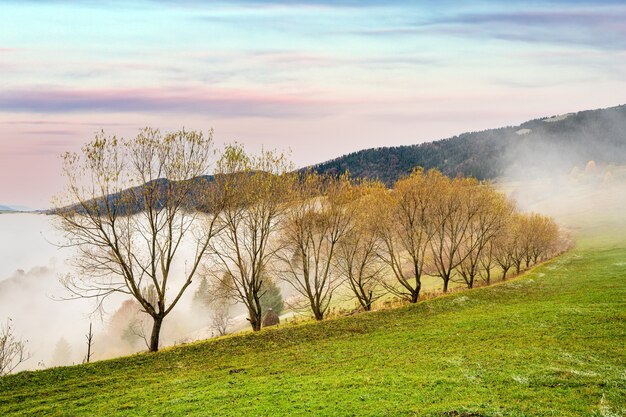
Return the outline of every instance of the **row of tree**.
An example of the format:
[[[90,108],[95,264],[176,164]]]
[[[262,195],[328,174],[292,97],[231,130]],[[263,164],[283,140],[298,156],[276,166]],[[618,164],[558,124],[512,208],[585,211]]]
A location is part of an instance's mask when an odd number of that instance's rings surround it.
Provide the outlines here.
[[[373,302],[389,293],[413,303],[419,300],[424,275],[439,277],[445,293],[452,282],[459,282],[472,289],[478,279],[489,284],[494,270],[501,270],[503,280],[511,267],[520,270],[547,258],[564,249],[558,226],[552,219],[538,214],[524,214],[517,211],[513,203],[490,185],[467,178],[451,179],[434,170],[428,171],[416,170],[411,175],[396,182],[391,190],[377,182],[365,181],[355,182],[346,177],[324,177],[314,173],[306,173],[295,188],[296,197],[278,223],[277,230],[278,249],[272,267],[275,274],[288,283],[302,296],[316,319],[321,320],[330,307],[333,294],[344,283],[363,309],[370,310]]]
[[[185,130],[163,135],[158,130],[144,129],[135,139],[123,140],[100,134],[78,154],[65,154],[63,171],[68,181],[67,194],[56,203],[57,224],[76,253],[72,260],[77,271],[64,279],[67,288],[77,297],[92,297],[100,301],[116,292],[131,296],[153,320],[148,349],[158,351],[161,325],[197,276],[207,277],[217,298],[234,300],[244,305],[253,331],[262,328],[262,300],[270,280],[281,280],[290,285],[317,320],[325,318],[337,289],[345,283],[365,311],[386,292],[417,302],[423,275],[440,276],[445,292],[452,282],[461,281],[471,288],[479,278],[488,282],[497,267],[505,274],[512,268],[519,270],[559,252],[559,229],[549,217],[519,214],[512,203],[490,185],[467,178],[450,179],[437,171],[417,171],[388,188],[376,181],[353,181],[346,175],[338,177],[295,171],[284,155],[266,151],[252,157],[239,145],[226,146],[215,165],[214,175],[207,177],[213,136]]]

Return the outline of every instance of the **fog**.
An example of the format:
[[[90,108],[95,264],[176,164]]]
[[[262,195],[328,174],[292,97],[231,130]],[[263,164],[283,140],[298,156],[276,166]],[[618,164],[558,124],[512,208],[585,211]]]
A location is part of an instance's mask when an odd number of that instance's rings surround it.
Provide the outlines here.
[[[502,158],[507,167],[503,176],[496,183],[516,201],[521,210],[533,211],[552,216],[574,234],[626,230],[626,150],[626,131],[618,128],[624,124],[624,117],[610,112],[602,112],[598,123],[606,123],[607,134],[597,134],[603,130],[597,128],[592,135],[586,135],[587,126],[579,123],[573,127],[555,126],[560,122],[569,122],[573,115],[563,115],[550,118],[533,125],[533,129],[518,129],[519,139]]]
[[[34,214],[6,213],[0,215],[0,251],[2,258],[0,265],[0,319],[4,321],[9,316],[12,320],[17,333],[21,338],[28,340],[28,349],[33,357],[23,365],[31,369],[49,362],[52,349],[61,337],[76,345],[78,354],[78,345],[88,329],[89,321],[88,312],[93,309],[86,301],[72,302],[54,301],[67,295],[58,280],[58,276],[68,271],[65,261],[69,251],[58,250],[50,241],[59,241],[59,236],[52,227],[49,216]]]
[[[140,311],[136,303],[129,302],[130,296],[118,295],[107,298],[102,310],[98,310],[94,300],[82,299],[68,300],[69,294],[59,281],[60,276],[72,271],[68,261],[72,255],[70,248],[59,249],[58,245],[62,242],[62,236],[53,225],[54,217],[41,214],[5,213],[0,215],[0,251],[2,258],[0,265],[0,320],[11,318],[17,334],[21,339],[27,340],[27,347],[32,357],[17,370],[32,369],[83,362],[87,348],[85,337],[92,322],[94,336],[93,359],[104,359],[146,350],[144,342],[139,335],[129,331],[128,322],[135,321],[138,329],[149,333],[151,318]],[[192,309],[192,299],[199,280],[195,281],[164,322],[161,337],[161,345],[165,346],[214,336],[214,332],[210,326],[210,311]],[[233,311],[234,319],[230,329],[235,330],[245,327],[246,323],[240,308],[234,306]],[[185,252],[180,252],[180,263],[174,266],[173,276],[181,276],[184,268]]]

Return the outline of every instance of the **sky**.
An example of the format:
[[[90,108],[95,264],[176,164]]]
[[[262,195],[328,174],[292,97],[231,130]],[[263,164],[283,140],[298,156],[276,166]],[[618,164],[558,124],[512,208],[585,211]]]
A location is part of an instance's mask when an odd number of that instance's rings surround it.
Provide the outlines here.
[[[0,0],[0,203],[45,208],[65,184],[60,174],[60,153],[77,150],[98,131],[132,137],[145,125],[168,131],[183,128],[207,131],[212,127],[217,148],[235,140],[253,151],[265,148],[289,151],[296,166],[305,166],[365,148],[420,143],[465,132],[516,124],[534,118],[626,103],[626,1],[496,1],[304,0],[178,1]]]

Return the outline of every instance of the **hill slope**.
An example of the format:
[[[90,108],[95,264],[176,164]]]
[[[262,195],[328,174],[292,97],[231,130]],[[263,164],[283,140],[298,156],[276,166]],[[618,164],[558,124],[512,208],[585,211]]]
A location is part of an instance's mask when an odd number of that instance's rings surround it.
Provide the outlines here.
[[[314,166],[317,172],[342,173],[347,170],[357,177],[377,178],[389,184],[418,166],[428,169],[435,168],[450,176],[464,175],[484,179],[493,179],[504,175],[523,171],[527,179],[529,171],[538,170],[542,176],[546,170],[568,171],[575,165],[583,165],[590,160],[600,162],[622,164],[626,163],[626,105],[604,109],[583,111],[577,113],[529,121],[517,126],[466,133],[451,138],[417,145],[368,149],[346,155]]]
[[[448,416],[597,415],[619,415],[626,412],[625,346],[626,334],[626,251],[623,247],[595,247],[578,249],[537,268],[522,277],[497,286],[459,293],[400,309],[360,315],[321,323],[288,327],[197,343],[152,354],[144,354],[81,366],[22,373],[0,379],[0,415],[29,416],[105,416],[304,415],[438,415]]]

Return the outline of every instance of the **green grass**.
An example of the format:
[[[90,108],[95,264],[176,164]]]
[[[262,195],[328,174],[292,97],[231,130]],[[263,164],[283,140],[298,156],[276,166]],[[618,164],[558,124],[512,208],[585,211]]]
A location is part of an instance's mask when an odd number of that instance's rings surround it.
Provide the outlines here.
[[[104,416],[311,415],[399,416],[410,415],[459,416],[617,416],[626,414],[626,247],[613,244],[603,246],[590,242],[516,279],[495,286],[457,293],[400,309],[364,314],[326,322],[299,325],[223,338],[165,350],[156,354],[143,354],[81,366],[22,373],[0,379],[0,416]]]

